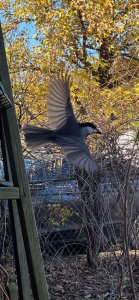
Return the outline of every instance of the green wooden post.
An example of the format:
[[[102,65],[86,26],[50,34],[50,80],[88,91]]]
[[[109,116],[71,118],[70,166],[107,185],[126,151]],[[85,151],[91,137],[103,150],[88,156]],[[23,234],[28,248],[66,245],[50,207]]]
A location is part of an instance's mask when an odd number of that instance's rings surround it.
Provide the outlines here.
[[[19,188],[13,187],[12,188],[6,187],[0,187],[0,200],[14,199],[18,199],[20,198],[19,193]]]
[[[0,290],[0,300],[3,300],[3,297],[1,289]]]
[[[22,200],[17,200],[17,206],[23,237],[26,253],[33,294],[35,300],[45,300],[49,299],[47,287],[44,270],[42,260],[38,238],[32,206],[28,183],[25,170],[23,156],[22,152],[18,127],[14,108],[9,108],[2,113],[3,125],[7,144],[7,148],[11,169],[13,184],[15,187],[19,187],[20,199]],[[0,72],[2,83],[6,91],[11,102],[13,101],[12,97],[12,93],[9,75],[6,57],[3,39],[2,31],[0,27]],[[21,242],[17,240],[17,244]],[[20,261],[21,266],[23,261]],[[13,212],[14,215],[14,209]],[[21,257],[18,258],[21,259]]]
[[[16,284],[14,283],[9,284],[6,288],[8,293],[8,295],[10,300],[18,300],[19,299],[18,296],[18,288]]]
[[[11,196],[13,196],[13,192],[12,195],[8,195],[8,205],[9,209],[10,221],[12,229],[13,244],[14,250],[16,269],[17,277],[19,290],[18,288],[19,295],[18,295],[20,300],[30,300],[31,296],[30,282],[26,256],[23,239],[22,234],[17,205],[16,201],[14,200],[11,201]],[[5,137],[3,130],[2,117],[1,115],[0,122],[1,140],[2,154],[4,163],[4,167],[5,179],[10,180],[12,180],[11,170],[10,165]],[[11,187],[11,185],[13,189],[17,190],[17,188],[13,187],[13,182],[11,181],[5,181],[6,185]],[[20,201],[19,187],[18,189],[18,196],[20,202],[21,200]],[[5,192],[2,198],[2,200],[4,200],[5,194]],[[0,192],[2,190],[1,186],[0,188]],[[0,184],[3,185],[3,182]],[[2,192],[1,195],[2,197]]]

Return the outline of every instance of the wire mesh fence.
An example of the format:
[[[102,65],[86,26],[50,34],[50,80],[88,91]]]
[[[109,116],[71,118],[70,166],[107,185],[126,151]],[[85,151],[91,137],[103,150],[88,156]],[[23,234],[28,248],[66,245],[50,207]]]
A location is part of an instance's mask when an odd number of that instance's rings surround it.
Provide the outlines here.
[[[65,159],[61,154],[47,152],[47,147],[43,153],[29,154],[25,156],[25,165],[29,183],[33,206],[44,264],[50,293],[50,299],[133,299],[134,294],[139,297],[138,281],[139,255],[138,247],[139,227],[139,161],[137,144],[134,139],[134,144],[118,146],[115,150],[113,145],[111,149],[108,144],[104,155],[97,157],[98,171],[96,175],[92,178],[83,172],[76,170]],[[16,280],[13,249],[10,222],[8,212],[8,203],[5,201],[0,201],[0,213],[1,217],[0,228],[0,238],[1,264],[7,271],[12,281]],[[3,179],[3,165],[1,160],[1,168],[0,175]]]

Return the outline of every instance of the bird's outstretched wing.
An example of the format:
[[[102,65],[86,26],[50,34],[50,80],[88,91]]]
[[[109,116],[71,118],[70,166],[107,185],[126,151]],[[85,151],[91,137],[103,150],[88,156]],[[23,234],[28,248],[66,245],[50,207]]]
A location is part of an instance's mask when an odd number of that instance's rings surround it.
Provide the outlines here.
[[[61,78],[59,77],[58,79],[54,78],[51,82],[49,87],[47,100],[48,112],[48,117],[50,125],[52,129],[58,129],[64,126],[67,122],[69,118],[72,120],[72,127],[74,122],[77,126],[77,122],[75,118],[72,106],[70,100],[69,80],[69,77]]]
[[[96,164],[89,151],[87,146],[84,142],[84,141],[79,138],[78,137],[75,141],[71,138],[67,138],[65,139],[60,137],[57,141],[57,142],[62,148],[64,154],[70,162],[74,163],[73,164],[81,169],[87,170],[85,171],[88,173],[92,173],[97,170],[97,168]]]

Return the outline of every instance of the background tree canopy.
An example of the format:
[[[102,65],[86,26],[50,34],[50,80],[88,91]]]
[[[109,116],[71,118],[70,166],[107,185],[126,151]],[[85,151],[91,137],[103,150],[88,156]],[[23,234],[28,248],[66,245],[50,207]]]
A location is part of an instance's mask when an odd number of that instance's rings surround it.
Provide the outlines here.
[[[108,0],[104,1],[100,0],[78,0],[74,1],[64,0],[59,1],[55,0],[38,0],[33,2],[24,0],[8,0],[0,2],[1,17],[6,45],[8,60],[12,82],[15,102],[19,123],[21,125],[27,122],[43,124],[47,124],[47,90],[50,78],[60,71],[64,72],[68,71],[71,75],[72,80],[71,93],[75,111],[78,118],[82,120],[93,120],[101,125],[106,125],[108,130],[112,126],[118,130],[123,126],[126,128],[137,127],[139,118],[139,91],[138,70],[139,66],[138,47],[138,18],[139,6],[138,1],[134,0],[122,1]]]

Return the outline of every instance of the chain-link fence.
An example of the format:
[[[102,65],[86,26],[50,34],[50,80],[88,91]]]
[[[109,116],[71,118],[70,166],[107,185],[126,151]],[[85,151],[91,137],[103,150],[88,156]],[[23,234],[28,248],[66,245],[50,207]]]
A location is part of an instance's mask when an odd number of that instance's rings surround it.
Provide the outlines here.
[[[132,299],[134,293],[139,298],[138,281],[138,244],[139,216],[138,218],[139,206],[139,163],[137,139],[129,140],[123,145],[118,142],[114,152],[114,146],[107,141],[107,147],[105,147],[105,153],[96,159],[98,166],[98,171],[92,179],[85,173],[73,168],[65,158],[59,153],[52,153],[46,149],[40,153],[31,154],[25,155],[25,165],[29,183],[40,243],[50,294],[50,299]],[[0,208],[1,221],[0,226],[0,240],[1,264],[8,272],[9,277],[15,280],[15,271],[11,232],[8,211],[8,204],[4,201],[0,201]],[[3,177],[3,166],[1,160],[1,167],[0,176]]]

